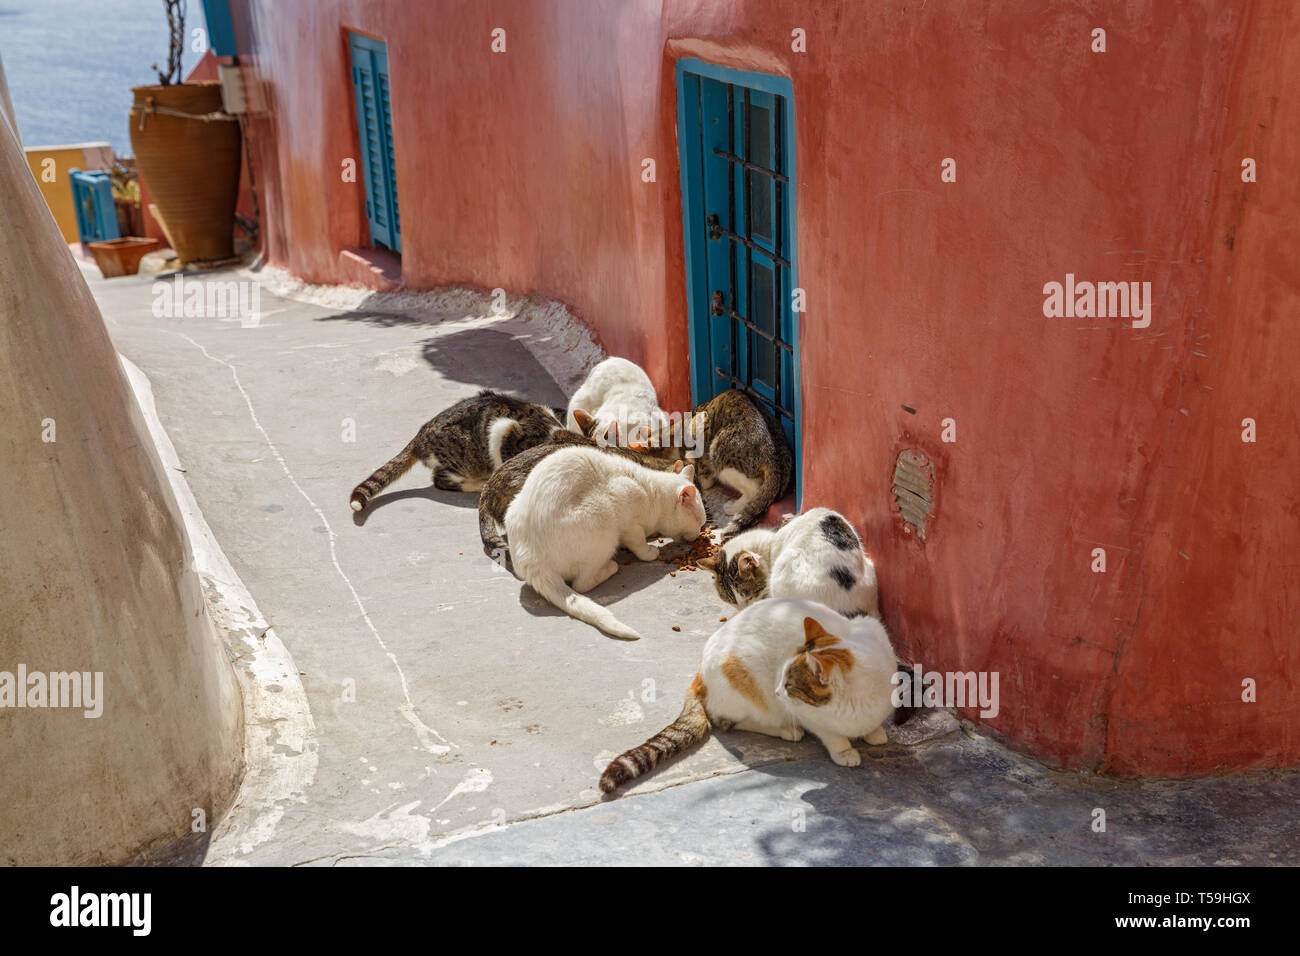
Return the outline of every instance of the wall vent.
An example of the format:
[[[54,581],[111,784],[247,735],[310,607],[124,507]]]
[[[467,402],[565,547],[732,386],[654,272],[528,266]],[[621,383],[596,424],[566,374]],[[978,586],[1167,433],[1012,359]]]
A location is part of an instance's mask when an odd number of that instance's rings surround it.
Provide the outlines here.
[[[898,511],[908,531],[914,530],[923,541],[926,536],[926,520],[933,509],[932,489],[934,480],[933,465],[925,454],[915,449],[907,449],[899,453],[894,470],[892,491]]]

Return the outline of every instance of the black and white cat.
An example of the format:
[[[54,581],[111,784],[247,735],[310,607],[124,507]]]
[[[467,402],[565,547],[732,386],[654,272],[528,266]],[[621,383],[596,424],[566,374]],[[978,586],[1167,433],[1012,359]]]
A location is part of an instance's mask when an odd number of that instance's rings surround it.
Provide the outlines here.
[[[716,590],[722,599],[741,608],[763,598],[800,598],[817,601],[846,616],[865,615],[879,618],[878,594],[875,570],[851,524],[841,515],[827,508],[816,508],[795,517],[777,529],[758,528],[743,532],[726,542],[714,556],[702,558],[697,566],[713,572]]]

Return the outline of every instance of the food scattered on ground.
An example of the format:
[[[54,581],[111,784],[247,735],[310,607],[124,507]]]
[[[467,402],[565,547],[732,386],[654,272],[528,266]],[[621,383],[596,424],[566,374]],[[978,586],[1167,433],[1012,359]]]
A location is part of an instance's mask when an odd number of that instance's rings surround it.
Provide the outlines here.
[[[718,551],[718,546],[712,540],[712,529],[706,527],[705,531],[692,544],[689,550],[674,557],[678,565],[677,570],[697,570],[699,561],[704,558],[713,556]]]

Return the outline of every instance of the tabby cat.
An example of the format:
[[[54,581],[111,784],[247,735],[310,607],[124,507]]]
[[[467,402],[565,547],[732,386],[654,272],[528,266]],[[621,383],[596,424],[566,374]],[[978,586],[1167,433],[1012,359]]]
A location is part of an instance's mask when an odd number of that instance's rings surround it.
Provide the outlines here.
[[[849,739],[863,737],[871,745],[888,741],[883,725],[893,709],[892,695],[897,662],[887,633],[880,621],[867,617],[848,619],[817,603],[799,599],[773,599],[759,602],[741,611],[708,639],[703,650],[701,667],[690,686],[681,714],[673,723],[641,745],[612,760],[600,778],[599,787],[605,794],[649,772],[658,764],[703,740],[712,728],[751,731],[798,742],[808,730],[819,738],[836,764],[856,767],[862,758]]]
[[[741,496],[726,503],[724,510],[732,519],[722,530],[721,540],[725,541],[759,521],[786,490],[792,476],[792,454],[781,427],[768,411],[740,390],[731,389],[696,407],[683,427],[689,429],[696,448],[703,448],[702,454],[694,461],[700,474],[701,486],[707,489],[716,481],[738,491]],[[665,458],[687,458],[682,444],[659,451]]]
[[[352,509],[360,513],[376,494],[410,469],[418,459],[433,472],[433,483],[439,490],[476,492],[500,465],[520,452],[540,444],[564,427],[555,410],[491,390],[484,390],[445,409],[424,425],[403,450],[354,489],[350,500]]]

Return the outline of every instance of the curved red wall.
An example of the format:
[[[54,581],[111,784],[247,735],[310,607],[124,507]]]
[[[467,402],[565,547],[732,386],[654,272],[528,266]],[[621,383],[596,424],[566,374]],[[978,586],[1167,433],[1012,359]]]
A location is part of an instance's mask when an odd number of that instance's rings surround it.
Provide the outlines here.
[[[340,281],[339,250],[365,243],[360,188],[341,181],[340,162],[357,152],[344,29],[365,31],[388,42],[407,287],[465,284],[540,292],[568,303],[610,351],[643,362],[670,407],[690,401],[676,137],[674,61],[682,55],[792,77],[797,118],[799,276],[809,302],[802,333],[804,506],[833,505],[864,529],[880,573],[885,615],[903,653],[936,670],[999,670],[1002,708],[986,729],[1051,761],[1120,773],[1188,774],[1300,761],[1295,549],[1300,540],[1296,398],[1290,364],[1300,342],[1296,156],[1300,151],[1300,14],[1289,3],[1085,3],[1045,11],[1040,3],[867,5],[799,2],[585,2],[250,0],[235,4],[237,27],[271,109],[251,126],[268,254],[309,281]],[[1042,286],[1069,273],[1082,280],[1151,282],[1152,325],[1138,330],[1122,319],[1044,318]],[[920,448],[936,462],[935,511],[924,542],[904,533],[889,491],[896,454]],[[1259,182],[1241,183],[1242,157],[1257,160]],[[1258,443],[1241,442],[1241,419],[1257,420]],[[491,30],[506,29],[507,53],[490,53]],[[657,183],[640,181],[642,158],[657,160]],[[940,162],[956,159],[957,183],[940,182]],[[1107,52],[1090,52],[1093,28],[1107,30]],[[1242,703],[1242,679],[1257,681],[1258,703]],[[791,52],[793,29],[806,30],[807,53]],[[939,440],[943,419],[956,420],[956,443]],[[1096,547],[1106,549],[1107,572],[1089,570]]]

